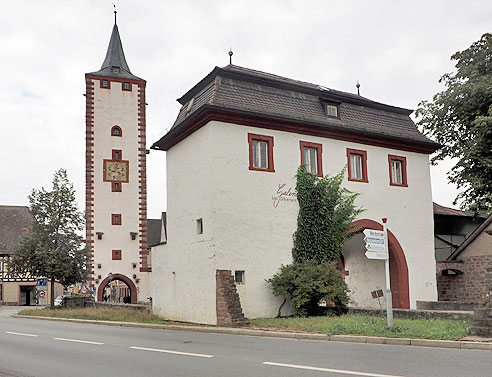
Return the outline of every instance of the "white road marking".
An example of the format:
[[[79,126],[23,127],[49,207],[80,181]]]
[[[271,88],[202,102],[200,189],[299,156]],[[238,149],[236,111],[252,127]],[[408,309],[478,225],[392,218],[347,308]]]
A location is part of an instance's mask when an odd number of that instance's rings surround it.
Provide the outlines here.
[[[7,334],[23,336],[30,337],[38,337],[39,335],[23,333],[20,333],[7,331],[5,333]]]
[[[54,340],[63,341],[79,343],[89,344],[98,345],[102,345],[105,343],[89,341],[81,340],[72,339],[62,338],[53,338]]]
[[[402,376],[391,375],[372,373],[354,371],[342,370],[325,368],[306,366],[301,365],[289,364],[270,362],[264,362],[261,364],[265,365],[285,367],[292,368],[308,370],[321,371],[332,373],[344,374],[349,375],[359,376],[374,377],[404,377]]]
[[[202,354],[183,352],[179,352],[177,351],[158,349],[148,348],[131,346],[130,349],[141,350],[148,351],[165,353],[181,355],[199,357],[207,358],[211,358],[215,356],[212,355]]]

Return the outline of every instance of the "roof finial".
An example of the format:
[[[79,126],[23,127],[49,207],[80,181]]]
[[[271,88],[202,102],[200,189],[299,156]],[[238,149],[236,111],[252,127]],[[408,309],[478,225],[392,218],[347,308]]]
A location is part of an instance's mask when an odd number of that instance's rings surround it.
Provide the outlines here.
[[[356,89],[357,87],[357,93],[360,97],[360,91],[359,88],[360,90],[360,85],[357,79]]]
[[[115,25],[117,24],[117,13],[116,6],[113,2],[114,11]]]
[[[231,47],[229,52],[228,53],[230,60],[229,64],[233,65],[232,64],[232,56],[233,54],[232,47]]]

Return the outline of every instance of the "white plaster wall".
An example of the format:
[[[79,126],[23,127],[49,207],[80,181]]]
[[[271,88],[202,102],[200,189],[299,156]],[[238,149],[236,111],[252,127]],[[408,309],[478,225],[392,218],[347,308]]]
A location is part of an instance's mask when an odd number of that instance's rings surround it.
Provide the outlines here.
[[[132,91],[123,91],[119,82],[111,82],[111,90],[100,88],[99,80],[94,80],[94,232],[104,232],[102,240],[98,240],[95,235],[94,248],[94,279],[101,275],[100,283],[111,272],[125,275],[133,281],[137,287],[139,301],[146,301],[150,294],[149,289],[149,272],[139,272],[140,263],[139,252],[139,235],[133,241],[130,236],[130,232],[139,232],[138,134],[138,86],[132,83]],[[129,183],[122,183],[122,192],[111,192],[111,182],[103,182],[103,159],[112,159],[112,149],[122,149],[122,160],[129,160]],[[122,226],[111,225],[111,214],[122,214]],[[122,128],[122,137],[111,136],[111,129],[115,124]],[[122,250],[122,261],[112,261],[112,250]],[[135,273],[140,280],[138,284],[133,277]],[[101,264],[101,268],[97,269],[97,264]],[[137,263],[134,269],[132,263]]]
[[[164,315],[172,312],[172,318],[200,322],[215,323],[215,269],[245,270],[245,284],[237,287],[245,315],[249,318],[275,316],[282,299],[273,296],[265,281],[278,271],[280,265],[291,263],[292,235],[295,229],[298,210],[297,202],[288,200],[276,202],[278,185],[285,185],[282,190],[295,189],[295,172],[300,163],[299,140],[323,144],[323,173],[336,174],[347,164],[346,148],[367,150],[368,183],[344,181],[346,188],[362,193],[356,202],[367,210],[359,217],[381,222],[381,218],[388,217],[388,227],[399,241],[404,251],[409,270],[410,306],[415,309],[415,300],[437,300],[434,256],[432,206],[428,156],[421,154],[259,128],[235,125],[212,121],[167,151],[168,183],[168,244],[157,249],[153,254],[154,280],[160,279],[154,286],[155,308]],[[274,173],[249,170],[248,132],[274,137]],[[407,157],[408,187],[389,186],[388,153]],[[169,274],[172,269],[180,269],[180,274],[198,264],[203,265],[204,273],[199,280],[192,273],[178,287],[179,306],[172,298],[171,289],[162,285],[171,285]],[[193,233],[195,218],[204,218],[204,237],[200,242]],[[200,312],[190,306],[196,294],[196,286],[200,286],[204,303]],[[361,263],[367,262],[368,270],[381,273],[384,283],[384,269],[365,258],[359,258]],[[360,295],[353,295],[354,305],[365,306],[370,304]],[[157,299],[156,289],[166,292]],[[378,284],[382,281],[378,276],[370,284]]]
[[[173,162],[167,165],[167,243],[152,249],[153,277],[152,292],[154,312],[170,319],[211,324],[216,324],[215,278],[216,262],[213,219],[214,215],[211,193],[213,187],[211,150],[212,148],[211,127],[203,127],[167,152],[166,159]],[[197,234],[196,220],[203,218],[203,234]]]

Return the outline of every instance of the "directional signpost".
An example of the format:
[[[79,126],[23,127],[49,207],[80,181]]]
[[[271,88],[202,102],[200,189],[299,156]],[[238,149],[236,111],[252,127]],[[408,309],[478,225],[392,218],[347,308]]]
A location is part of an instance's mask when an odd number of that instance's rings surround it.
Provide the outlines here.
[[[387,218],[383,218],[383,231],[370,229],[365,229],[363,232],[365,236],[364,238],[366,250],[367,250],[365,254],[368,259],[374,259],[385,260],[386,284],[387,321],[388,326],[392,328],[393,324],[392,297],[390,285],[389,257],[387,235],[386,222]]]

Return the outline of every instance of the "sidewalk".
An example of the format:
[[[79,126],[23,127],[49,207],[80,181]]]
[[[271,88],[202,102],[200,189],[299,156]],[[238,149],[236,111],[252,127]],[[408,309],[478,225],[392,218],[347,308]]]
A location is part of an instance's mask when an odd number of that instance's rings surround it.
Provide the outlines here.
[[[22,306],[4,306],[0,305],[0,318],[5,317],[9,317],[16,314],[22,310],[30,307]]]

